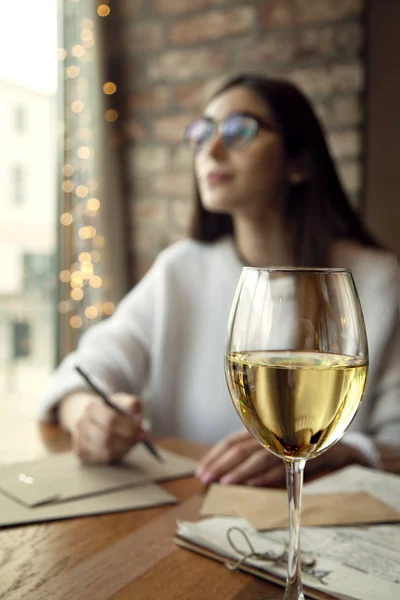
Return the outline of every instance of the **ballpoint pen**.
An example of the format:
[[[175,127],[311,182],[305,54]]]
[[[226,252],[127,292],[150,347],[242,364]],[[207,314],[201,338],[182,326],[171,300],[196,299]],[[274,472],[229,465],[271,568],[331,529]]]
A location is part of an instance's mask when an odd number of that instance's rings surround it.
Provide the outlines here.
[[[91,388],[104,402],[108,406],[120,414],[127,417],[132,418],[132,415],[126,412],[120,407],[113,402],[110,398],[92,379],[88,373],[79,366],[76,365],[75,368],[77,371],[84,379]],[[151,441],[146,437],[140,438],[140,442],[143,443],[148,450],[159,462],[163,462],[163,458],[158,451]]]

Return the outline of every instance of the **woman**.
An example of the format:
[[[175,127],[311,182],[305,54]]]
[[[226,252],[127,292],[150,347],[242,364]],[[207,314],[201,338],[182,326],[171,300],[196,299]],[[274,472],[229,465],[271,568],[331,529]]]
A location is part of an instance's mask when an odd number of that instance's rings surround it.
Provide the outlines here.
[[[255,266],[279,265],[336,266],[352,268],[364,310],[370,345],[370,369],[368,389],[360,413],[344,439],[319,458],[309,462],[309,471],[334,469],[354,462],[380,467],[380,443],[400,441],[400,357],[398,315],[397,260],[378,246],[351,207],[340,184],[319,123],[306,99],[294,86],[286,82],[247,75],[231,79],[207,104],[204,117],[187,128],[185,136],[193,148],[197,195],[191,239],[175,244],[161,253],[148,273],[127,296],[110,319],[93,327],[83,336],[77,351],[63,360],[41,405],[41,418],[58,418],[61,425],[72,432],[75,451],[85,462],[106,462],[119,459],[141,436],[142,412],[150,419],[152,431],[216,444],[199,465],[198,475],[205,484],[214,481],[260,485],[281,484],[284,475],[282,462],[257,444],[243,428],[229,400],[223,372],[223,356],[229,308],[243,264]],[[132,419],[117,416],[88,391],[73,366],[78,363],[105,383],[117,402],[132,414]]]

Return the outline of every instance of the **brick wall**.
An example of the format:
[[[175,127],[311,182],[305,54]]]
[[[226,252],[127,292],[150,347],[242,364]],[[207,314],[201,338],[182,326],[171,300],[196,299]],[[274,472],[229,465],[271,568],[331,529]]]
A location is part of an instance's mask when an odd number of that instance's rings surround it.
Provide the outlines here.
[[[277,75],[294,81],[311,99],[322,121],[346,188],[357,203],[362,191],[362,182],[365,72],[364,61],[365,26],[364,19],[365,0],[251,0],[243,2],[232,0],[115,0],[107,26],[110,57],[110,75],[118,85],[118,91],[113,100],[121,114],[117,123],[127,196],[131,209],[131,249],[136,279],[143,274],[161,249],[176,240],[185,236],[190,213],[192,183],[190,154],[179,142],[184,126],[201,112],[204,101],[221,77],[246,71]]]

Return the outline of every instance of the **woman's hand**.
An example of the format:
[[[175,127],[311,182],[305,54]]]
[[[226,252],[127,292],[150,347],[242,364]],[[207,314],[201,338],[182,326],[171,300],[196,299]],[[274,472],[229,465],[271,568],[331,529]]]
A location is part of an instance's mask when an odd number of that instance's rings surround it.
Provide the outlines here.
[[[141,403],[138,397],[122,393],[113,394],[112,400],[131,416],[125,417],[104,404],[100,398],[90,393],[77,392],[68,396],[61,402],[59,410],[59,418],[60,424],[71,432],[73,450],[84,463],[106,464],[118,461],[139,441],[142,434],[141,422],[142,418]]]
[[[286,474],[283,460],[277,457],[263,447],[245,430],[229,436],[214,446],[201,461],[196,471],[196,476],[206,485],[214,482],[255,486],[277,487],[285,485]],[[353,448],[343,443],[339,442],[315,459],[307,461],[305,472],[306,477],[332,471],[353,463],[365,464],[364,457]]]

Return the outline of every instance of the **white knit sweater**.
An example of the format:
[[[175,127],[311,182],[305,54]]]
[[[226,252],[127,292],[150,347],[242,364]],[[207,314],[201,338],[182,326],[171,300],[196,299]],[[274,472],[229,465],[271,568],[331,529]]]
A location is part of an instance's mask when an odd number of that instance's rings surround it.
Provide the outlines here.
[[[56,403],[68,393],[86,387],[72,366],[79,364],[104,383],[110,392],[122,391],[142,395],[146,400],[145,412],[156,435],[167,435],[213,443],[243,427],[228,396],[224,373],[224,356],[229,310],[242,267],[229,237],[212,244],[205,244],[189,240],[176,243],[162,252],[146,275],[123,300],[112,317],[90,328],[82,337],[77,350],[66,358],[54,373],[47,393],[40,402],[40,418],[46,420],[54,419]],[[360,296],[369,338],[370,366],[368,385],[363,404],[351,428],[383,440],[400,442],[400,340],[399,336],[397,260],[387,252],[358,247],[338,254],[335,266],[351,268]]]

